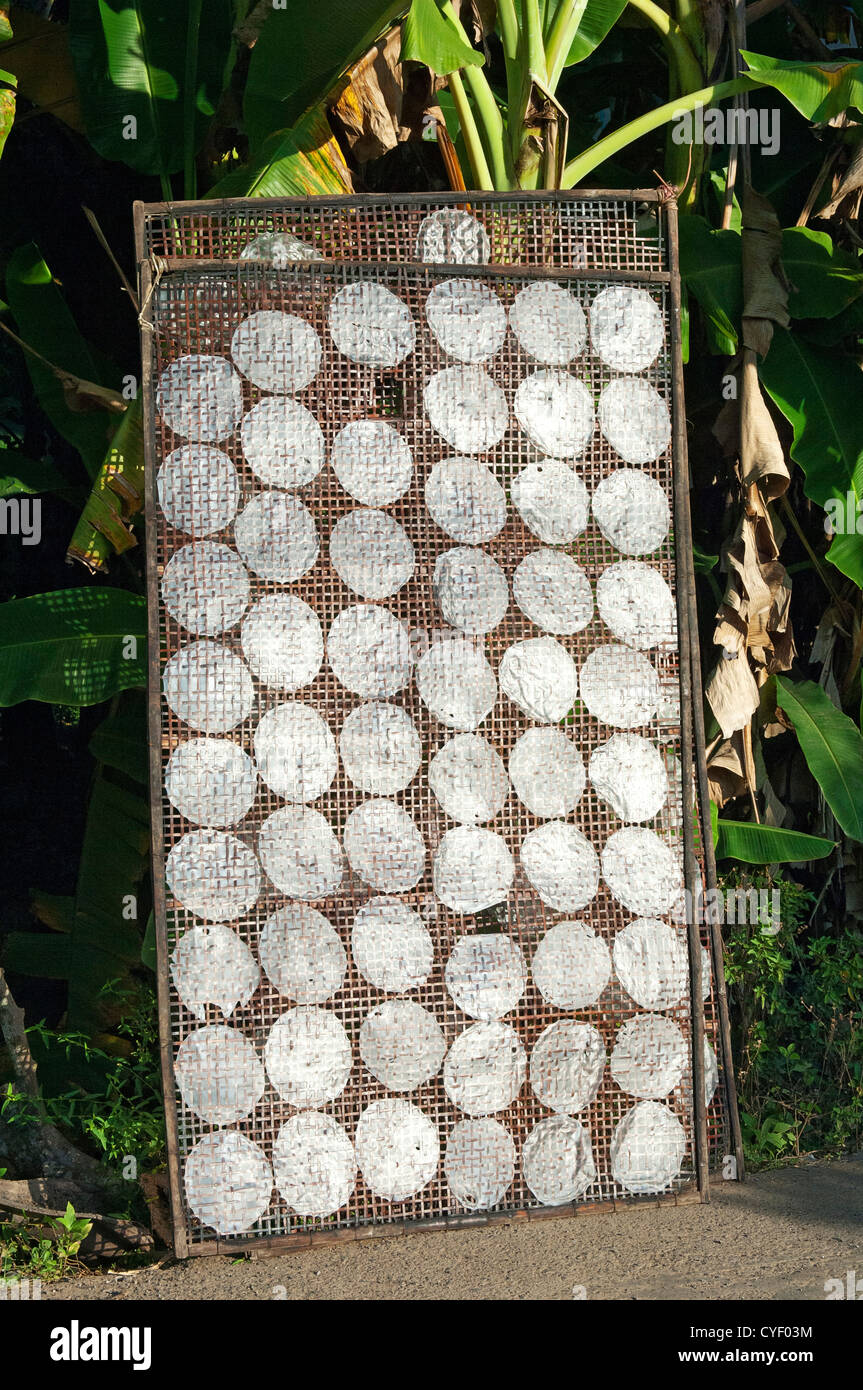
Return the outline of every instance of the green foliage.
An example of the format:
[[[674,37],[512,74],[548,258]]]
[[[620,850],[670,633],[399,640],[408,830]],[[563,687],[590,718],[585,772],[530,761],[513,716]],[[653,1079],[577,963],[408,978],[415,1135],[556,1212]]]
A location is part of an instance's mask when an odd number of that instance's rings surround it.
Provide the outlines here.
[[[713,229],[704,217],[693,214],[680,219],[680,270],[688,291],[696,298],[702,309],[706,325],[710,331],[710,350],[721,355],[733,355],[737,350],[740,317],[742,313],[741,236],[730,230]]]
[[[801,63],[741,50],[750,77],[781,92],[802,115],[815,123],[824,123],[852,108],[863,112],[863,63],[844,61],[816,63]]]
[[[853,721],[839,710],[820,686],[810,681],[797,682],[776,675],[776,703],[793,725],[806,761],[839,825],[850,838],[863,843],[863,737]]]
[[[76,1216],[72,1203],[68,1203],[64,1214],[58,1217],[48,1216],[35,1218],[32,1214],[0,1219],[0,1279],[14,1278],[36,1280],[43,1283],[54,1282],[74,1271],[78,1264],[77,1257],[81,1244],[92,1228],[92,1221]]]
[[[260,146],[271,133],[294,126],[302,115],[326,97],[340,76],[369,49],[396,16],[407,7],[408,0],[327,0],[324,23],[320,0],[292,0],[287,9],[273,9],[266,20],[252,51],[244,99],[245,128],[253,148]]]
[[[143,598],[115,588],[94,587],[69,589],[12,600],[0,606],[0,708],[28,699],[60,704],[83,706],[100,703],[122,689],[145,685],[146,609]]]
[[[88,137],[98,153],[108,160],[121,161],[142,174],[167,176],[181,169],[201,146],[233,61],[232,29],[235,12],[231,0],[191,0],[186,4],[157,0],[72,0],[70,15],[70,46]],[[131,139],[128,122],[130,117],[137,123]]]
[[[460,27],[452,17],[439,8],[435,0],[413,0],[404,22],[401,55],[402,61],[416,61],[426,64],[434,73],[443,76],[469,65],[481,66],[484,62],[483,55],[469,45],[459,31]]]
[[[720,817],[715,826],[715,851],[717,860],[734,859],[749,864],[771,864],[804,862],[826,858],[835,848],[835,843],[828,839],[774,826],[728,820]]]
[[[307,111],[291,129],[279,129],[262,141],[247,164],[225,175],[209,192],[208,197],[274,197],[325,196],[350,191],[350,177],[321,106]]]
[[[780,889],[782,927],[775,935],[748,924],[729,928],[726,943],[726,970],[732,1014],[737,1078],[746,1157],[756,1167],[813,1150],[835,1152],[858,1147],[863,1139],[863,934],[843,923],[819,928],[809,922],[815,898],[790,879],[738,874],[724,880],[727,887]]]
[[[787,306],[792,318],[832,318],[851,304],[863,294],[863,265],[858,257],[835,246],[829,235],[802,226],[784,229],[782,236],[782,267],[792,287]]]

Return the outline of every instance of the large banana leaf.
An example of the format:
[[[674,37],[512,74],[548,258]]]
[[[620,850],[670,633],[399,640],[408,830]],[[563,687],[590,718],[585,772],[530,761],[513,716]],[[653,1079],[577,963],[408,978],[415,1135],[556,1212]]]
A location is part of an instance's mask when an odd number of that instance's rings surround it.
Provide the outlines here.
[[[318,107],[306,113],[292,129],[277,131],[265,140],[248,164],[226,175],[208,193],[207,197],[268,197],[321,196],[345,193],[352,190],[351,176],[331,131],[322,108]]]
[[[436,75],[445,76],[466,66],[478,66],[484,63],[483,55],[466,43],[454,19],[439,8],[435,0],[412,0],[410,9],[404,22],[401,55],[402,61],[416,61],[426,64]]]
[[[13,251],[6,268],[6,297],[17,324],[19,337],[49,362],[68,373],[89,382],[107,385],[87,344],[77,328],[60,289],[36,245],[29,242]],[[25,361],[40,405],[58,432],[79,451],[90,476],[95,478],[104,456],[111,425],[107,415],[100,411],[78,411],[70,409],[67,394],[53,370],[26,352]]]
[[[740,50],[748,69],[747,76],[781,92],[801,114],[813,122],[822,123],[842,114],[851,107],[863,112],[863,63],[847,61],[808,63],[789,61]]]
[[[72,0],[70,12],[70,46],[88,138],[100,155],[109,160],[121,161],[140,173],[166,176],[182,168],[203,142],[209,123],[227,80],[234,53],[232,34],[234,4],[229,0]]]
[[[863,265],[859,258],[833,245],[831,238],[825,233],[802,227],[786,228],[782,234],[782,266],[792,286],[788,301],[788,310],[793,318],[832,318],[863,294]]]
[[[582,0],[581,7],[582,11],[574,37],[571,42],[566,59],[566,66],[578,63],[587,58],[607,35],[627,6],[628,0]],[[560,9],[562,0],[538,0],[539,17],[544,39],[547,44],[556,16]],[[522,0],[514,0],[517,16],[522,24]]]
[[[274,132],[291,128],[310,107],[320,104],[350,65],[364,55],[395,18],[409,8],[409,0],[324,0],[293,0],[284,8],[271,10],[252,51],[244,98],[244,116],[247,133],[254,149]]]
[[[133,689],[122,693],[116,707],[94,731],[89,742],[89,751],[96,760],[122,772],[137,782],[146,785],[149,775],[148,762],[146,700],[144,690]]]
[[[78,706],[98,704],[119,691],[146,683],[146,605],[141,597],[111,587],[70,588],[0,603],[0,708],[26,700]]]
[[[711,338],[712,351],[722,355],[733,355],[737,349],[739,326],[743,306],[742,289],[742,248],[740,235],[729,230],[714,230],[703,217],[693,214],[681,218],[679,226],[679,249],[681,274],[687,289],[699,301]]]
[[[777,705],[792,723],[809,769],[816,780],[838,824],[850,838],[863,843],[863,737],[853,721],[838,709],[820,686],[810,681],[794,682],[777,674],[776,685]]]
[[[715,851],[717,859],[733,859],[749,864],[794,863],[821,859],[829,855],[835,847],[834,842],[827,839],[780,827],[719,819],[716,824]]]
[[[840,499],[844,515],[846,495],[850,493],[857,507],[863,497],[863,412],[860,407],[863,378],[853,357],[821,352],[806,343],[801,337],[776,326],[770,350],[758,367],[763,386],[794,429],[791,456],[804,472],[806,494],[823,508],[832,497]],[[855,533],[835,536],[827,556],[841,571],[863,586],[863,538]]]

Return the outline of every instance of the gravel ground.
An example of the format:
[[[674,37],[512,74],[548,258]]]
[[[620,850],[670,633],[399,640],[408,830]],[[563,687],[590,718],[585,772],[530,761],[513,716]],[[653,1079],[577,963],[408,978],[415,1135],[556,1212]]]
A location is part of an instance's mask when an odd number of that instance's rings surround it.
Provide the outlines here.
[[[575,1297],[604,1300],[825,1299],[825,1282],[854,1270],[863,1278],[863,1156],[827,1162],[810,1162],[753,1177],[742,1184],[716,1182],[707,1205],[638,1207],[610,1214],[435,1233],[422,1233],[233,1262],[228,1257],[197,1258],[123,1275],[95,1275],[67,1280],[43,1289],[43,1298],[103,1300],[257,1300],[275,1298],[306,1300],[569,1300]]]

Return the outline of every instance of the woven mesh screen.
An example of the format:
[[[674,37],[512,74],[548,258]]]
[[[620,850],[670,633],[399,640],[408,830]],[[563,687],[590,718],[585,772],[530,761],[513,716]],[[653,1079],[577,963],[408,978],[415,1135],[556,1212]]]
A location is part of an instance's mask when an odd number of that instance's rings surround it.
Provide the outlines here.
[[[694,1174],[692,1024],[703,1008],[709,1152],[726,1149],[714,989],[705,935],[694,1001],[682,900],[698,886],[684,870],[682,749],[674,535],[669,279],[664,217],[639,200],[479,200],[466,207],[411,201],[148,209],[141,249],[156,272],[147,338],[152,593],[158,592],[158,649],[150,653],[162,765],[154,793],[163,1016],[172,1059],[169,1111],[175,1203],[190,1250],[361,1227],[679,1195]]]

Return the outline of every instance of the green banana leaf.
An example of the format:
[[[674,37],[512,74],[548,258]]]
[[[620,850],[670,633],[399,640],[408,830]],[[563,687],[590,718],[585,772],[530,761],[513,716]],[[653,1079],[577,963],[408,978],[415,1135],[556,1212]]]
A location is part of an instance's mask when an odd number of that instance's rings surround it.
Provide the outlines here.
[[[742,250],[740,234],[727,230],[714,230],[702,216],[692,214],[681,218],[679,226],[679,247],[681,275],[688,291],[700,304],[711,338],[711,350],[718,355],[733,355],[737,350],[739,326],[743,306],[742,291]]]
[[[244,97],[244,120],[253,151],[273,132],[292,128],[309,108],[321,104],[342,74],[357,61],[408,7],[409,0],[325,0],[291,0],[285,8],[271,10],[252,50]]]
[[[781,92],[792,105],[811,122],[824,123],[852,108],[863,112],[863,63],[850,61],[806,63],[785,60],[741,50],[748,69],[746,75]]]
[[[144,690],[129,690],[120,695],[118,705],[94,731],[89,742],[89,751],[96,760],[124,773],[138,783],[146,785],[149,777],[146,705]]]
[[[863,496],[863,412],[860,408],[861,372],[851,355],[829,354],[812,347],[798,335],[777,327],[768,354],[759,365],[760,380],[774,402],[793,428],[792,459],[800,465],[805,477],[804,488],[807,496],[824,508],[831,498],[839,498],[844,512],[847,494],[851,494],[856,507]],[[827,555],[831,563],[863,587],[863,538],[855,533],[835,536]]]
[[[143,598],[124,591],[105,587],[66,589],[0,603],[0,708],[28,700],[76,706],[98,704],[119,691],[146,684],[146,606]]]
[[[444,76],[466,66],[481,66],[484,62],[483,55],[464,40],[456,23],[438,7],[436,0],[412,0],[410,9],[404,21],[402,35],[401,60],[422,62],[439,76]]]
[[[846,308],[863,294],[863,263],[855,256],[834,246],[830,237],[825,233],[802,227],[786,228],[782,234],[782,266],[793,288],[789,295],[788,308],[792,318],[831,318]]]
[[[82,563],[92,572],[106,572],[111,553],[122,553],[138,543],[127,522],[142,510],[144,499],[144,465],[142,400],[139,395],[124,413],[115,432],[68,547],[67,556]]]
[[[778,827],[718,819],[715,851],[717,859],[734,859],[748,864],[793,863],[822,859],[830,854],[835,847],[834,842],[824,838]]]
[[[811,681],[792,681],[777,674],[775,678],[777,705],[792,723],[808,766],[838,824],[851,839],[863,843],[863,737],[853,721],[836,707],[822,688]]]
[[[140,174],[167,176],[186,167],[203,142],[212,116],[229,77],[235,55],[232,34],[236,6],[229,0],[87,0],[72,0],[70,11],[70,47],[88,139],[103,159],[123,162]]]

